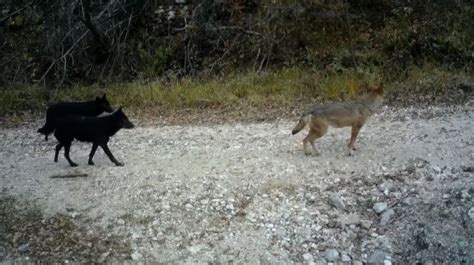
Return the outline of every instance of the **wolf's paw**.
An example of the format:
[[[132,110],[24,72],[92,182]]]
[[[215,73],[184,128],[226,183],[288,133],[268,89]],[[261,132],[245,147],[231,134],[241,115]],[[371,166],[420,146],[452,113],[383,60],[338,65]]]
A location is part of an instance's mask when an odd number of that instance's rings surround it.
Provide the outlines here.
[[[79,165],[75,163],[70,163],[70,166],[72,167],[76,167]]]
[[[124,163],[120,162],[116,162],[115,164],[116,166],[120,166],[120,167],[124,166]]]
[[[88,161],[88,165],[91,165],[92,166],[96,164],[92,161]]]
[[[312,153],[308,151],[306,151],[303,153],[307,156],[313,155],[312,154]]]

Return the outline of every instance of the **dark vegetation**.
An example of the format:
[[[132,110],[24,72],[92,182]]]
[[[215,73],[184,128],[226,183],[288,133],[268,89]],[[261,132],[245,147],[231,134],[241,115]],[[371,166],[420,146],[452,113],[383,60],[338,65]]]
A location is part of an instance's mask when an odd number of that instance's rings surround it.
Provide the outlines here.
[[[143,95],[143,84],[152,85],[159,95],[173,92],[166,91],[167,87],[180,90],[179,96],[171,96],[175,102],[145,96],[147,100],[159,104],[177,106],[193,106],[197,100],[209,102],[214,106],[233,98],[241,99],[254,92],[240,91],[238,86],[232,88],[231,96],[214,100],[204,94],[187,100],[189,90],[181,86],[201,86],[208,81],[222,83],[239,75],[248,76],[253,80],[269,73],[306,72],[309,80],[316,77],[338,79],[342,76],[345,81],[334,81],[341,91],[328,91],[330,84],[325,84],[324,93],[316,86],[298,84],[305,89],[286,95],[285,87],[271,93],[293,99],[304,93],[312,97],[351,94],[359,83],[366,80],[384,80],[389,86],[420,75],[440,78],[436,72],[444,72],[445,82],[433,79],[429,82],[472,91],[472,66],[474,59],[474,5],[468,0],[447,1],[435,0],[346,0],[322,1],[270,0],[231,0],[227,1],[209,0],[198,1],[92,0],[0,0],[0,87],[15,88],[3,97],[16,98],[29,97],[40,98],[42,102],[52,101],[56,96],[51,91],[56,88],[92,86],[96,88],[115,87],[120,83],[139,83],[142,92],[126,92]],[[28,104],[15,101],[11,108],[23,110],[39,107],[29,100]],[[37,91],[21,94],[27,86],[30,90],[32,85],[39,87]],[[121,102],[129,105],[141,106],[143,100],[138,103]],[[255,92],[264,98],[268,93]],[[426,90],[437,90],[429,85]],[[255,86],[254,81],[245,84]],[[117,97],[116,101],[127,101]],[[137,87],[131,84],[129,90]]]
[[[33,263],[50,264],[66,263],[68,262],[90,264],[102,264],[106,261],[111,262],[128,258],[131,253],[131,248],[126,239],[108,234],[96,227],[81,224],[80,216],[75,218],[71,217],[75,213],[73,209],[69,209],[67,214],[57,214],[49,216],[41,212],[36,204],[11,197],[1,192],[0,197],[0,261],[7,257],[11,258],[17,258],[16,264],[29,264]]]

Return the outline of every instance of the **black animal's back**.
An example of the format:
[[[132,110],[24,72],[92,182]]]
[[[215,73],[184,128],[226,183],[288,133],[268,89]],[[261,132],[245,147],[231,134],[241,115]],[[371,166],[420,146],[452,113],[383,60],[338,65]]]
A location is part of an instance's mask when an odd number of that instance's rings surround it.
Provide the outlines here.
[[[103,112],[111,112],[113,111],[107,99],[105,94],[101,97],[97,97],[95,100],[83,102],[61,102],[51,105],[47,110],[46,120],[46,124],[42,128],[38,129],[38,132],[44,134],[47,141],[49,135],[55,130],[57,121],[62,118],[68,115],[95,116],[97,116]]]
[[[116,124],[117,123],[114,119],[113,115],[110,115],[102,117],[90,117],[74,115],[68,115],[57,120],[55,135],[58,140],[61,141],[59,138],[64,139],[76,139],[83,142],[94,142],[107,140],[111,136],[117,132],[119,128]]]
[[[92,160],[96,150],[99,146],[103,149],[112,162],[118,166],[122,166],[124,164],[115,159],[107,145],[109,138],[122,128],[126,128],[129,129],[134,127],[120,108],[119,110],[110,115],[102,117],[90,117],[75,115],[69,115],[59,118],[56,123],[56,128],[54,134],[59,143],[56,147],[55,158],[55,162],[57,162],[59,152],[64,146],[65,150],[65,156],[71,166],[77,166],[77,164],[72,161],[69,155],[71,144],[74,139],[85,142],[92,142],[93,144],[89,158],[89,166],[94,164]]]
[[[97,116],[104,111],[98,107],[95,101],[88,101],[86,102],[60,102],[50,106],[47,111],[47,114],[52,115],[56,118],[61,116],[72,115],[93,116]]]

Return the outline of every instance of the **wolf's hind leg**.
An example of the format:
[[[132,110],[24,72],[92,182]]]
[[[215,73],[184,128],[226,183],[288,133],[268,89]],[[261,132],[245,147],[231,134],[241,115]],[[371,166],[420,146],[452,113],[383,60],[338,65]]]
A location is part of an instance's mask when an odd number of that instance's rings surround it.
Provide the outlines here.
[[[58,143],[55,148],[55,151],[54,162],[58,162],[58,156],[60,151],[63,146],[63,144],[62,143]]]
[[[354,123],[352,126],[351,135],[350,142],[349,140],[348,147],[348,155],[351,155],[351,151],[355,151],[356,150],[355,146],[355,142],[361,128],[362,128],[363,124],[364,123]]]
[[[308,142],[310,143],[312,147],[315,154],[316,154],[317,156],[318,152],[315,146],[315,140],[319,138],[320,138],[326,134],[328,128],[327,125],[316,123],[316,124],[311,126],[309,132],[307,136],[303,141],[304,145],[304,150],[306,155],[310,155],[309,151],[306,147]]]

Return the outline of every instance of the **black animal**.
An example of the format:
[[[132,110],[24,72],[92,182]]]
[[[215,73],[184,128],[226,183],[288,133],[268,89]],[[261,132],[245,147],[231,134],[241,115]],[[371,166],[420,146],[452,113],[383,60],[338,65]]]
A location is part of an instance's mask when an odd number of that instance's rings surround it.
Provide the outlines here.
[[[48,141],[48,135],[55,131],[56,123],[58,119],[67,115],[95,116],[97,116],[104,112],[114,112],[105,94],[101,97],[96,97],[95,100],[84,102],[60,102],[50,106],[47,110],[46,120],[46,124],[41,128],[37,130],[37,132],[45,135],[45,140]]]
[[[72,167],[78,166],[72,161],[69,155],[71,144],[74,139],[84,142],[92,142],[93,144],[89,157],[88,164],[94,166],[93,157],[98,146],[102,148],[112,162],[117,166],[123,166],[124,164],[116,160],[107,145],[110,137],[112,136],[122,128],[130,129],[134,127],[120,107],[118,110],[110,115],[101,117],[90,117],[71,115],[58,119],[56,125],[54,135],[59,142],[56,147],[54,161],[57,162],[59,152],[63,146],[65,150],[64,154],[67,160]]]

